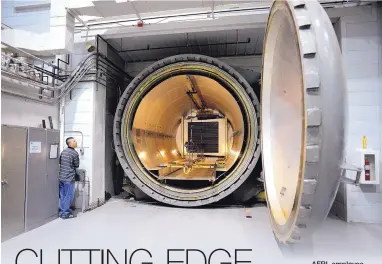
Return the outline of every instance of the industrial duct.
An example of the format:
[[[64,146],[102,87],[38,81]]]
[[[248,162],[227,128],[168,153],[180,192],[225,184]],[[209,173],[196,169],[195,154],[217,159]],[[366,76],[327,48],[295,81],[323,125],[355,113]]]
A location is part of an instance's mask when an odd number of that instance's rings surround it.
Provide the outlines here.
[[[234,192],[245,182],[254,170],[260,156],[259,125],[259,102],[254,90],[237,71],[217,59],[201,55],[188,54],[169,57],[153,64],[140,73],[129,85],[123,94],[118,105],[114,121],[114,139],[117,155],[125,173],[136,186],[148,195],[158,201],[173,205],[191,207],[214,203]],[[252,175],[257,178],[261,175]]]

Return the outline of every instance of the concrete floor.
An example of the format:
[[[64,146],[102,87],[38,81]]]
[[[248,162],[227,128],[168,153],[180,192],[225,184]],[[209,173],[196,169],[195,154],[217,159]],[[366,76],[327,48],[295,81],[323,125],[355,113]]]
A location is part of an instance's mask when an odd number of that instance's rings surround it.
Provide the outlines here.
[[[40,248],[43,256],[42,263],[30,252],[21,253],[17,264],[106,264],[125,263],[125,248],[127,256],[127,263],[134,264],[149,262],[163,264],[167,263],[167,249],[199,249],[205,253],[207,261],[205,262],[202,253],[193,251],[189,253],[189,264],[207,263],[211,252],[219,248],[227,250],[231,255],[231,259],[222,251],[215,252],[208,263],[213,264],[224,262],[234,263],[235,249],[251,249],[251,252],[238,252],[238,259],[250,263],[313,263],[313,261],[345,262],[381,263],[382,251],[382,225],[348,224],[342,221],[329,218],[314,236],[312,241],[302,246],[286,249],[278,246],[272,234],[268,219],[267,208],[262,206],[251,208],[247,211],[243,208],[189,209],[172,208],[118,199],[113,199],[101,207],[69,220],[58,219],[37,229],[2,243],[2,264],[14,264],[17,253],[24,248],[34,249],[40,257]],[[58,249],[104,249],[104,262],[101,262],[101,251],[93,251],[91,263],[88,252],[73,252],[71,263],[68,251],[61,251],[61,262],[58,262]],[[185,252],[171,251],[169,260],[186,262]],[[140,248],[147,249],[152,254],[152,258],[142,251],[136,253],[129,263],[129,258],[134,250]],[[110,254],[107,262],[106,249],[110,249],[117,262]],[[246,218],[249,214],[253,218]]]

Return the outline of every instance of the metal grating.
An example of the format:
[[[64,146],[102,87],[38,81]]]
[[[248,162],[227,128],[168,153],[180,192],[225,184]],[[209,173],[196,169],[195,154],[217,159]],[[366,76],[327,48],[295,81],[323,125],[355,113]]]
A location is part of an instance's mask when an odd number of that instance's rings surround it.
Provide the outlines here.
[[[188,143],[188,153],[219,153],[219,122],[193,122],[188,124],[188,140],[187,145]]]

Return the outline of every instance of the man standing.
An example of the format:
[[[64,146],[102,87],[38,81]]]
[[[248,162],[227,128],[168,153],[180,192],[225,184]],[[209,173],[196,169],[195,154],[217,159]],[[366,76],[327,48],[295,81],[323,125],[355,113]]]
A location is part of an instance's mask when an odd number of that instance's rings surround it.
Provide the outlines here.
[[[60,202],[60,208],[59,217],[65,219],[74,217],[73,213],[70,207],[74,199],[76,169],[79,167],[79,157],[78,153],[75,149],[77,146],[77,141],[72,137],[66,138],[67,149],[63,150],[60,156],[60,165],[59,180]]]

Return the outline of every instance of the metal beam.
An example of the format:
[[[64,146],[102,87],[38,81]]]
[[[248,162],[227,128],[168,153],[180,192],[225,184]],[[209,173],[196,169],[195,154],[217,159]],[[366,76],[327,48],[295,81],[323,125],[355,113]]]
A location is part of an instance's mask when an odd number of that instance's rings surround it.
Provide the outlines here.
[[[133,49],[123,50],[117,52],[121,53],[141,51],[161,50],[166,49],[182,48],[195,47],[195,46],[201,48],[199,47],[207,46],[211,46],[228,45],[247,44],[249,44],[251,41],[250,37],[249,39],[248,37],[247,41],[237,42],[227,42],[221,43],[201,44],[196,44],[180,45],[170,46],[154,47],[150,47],[150,45],[147,46],[147,48]]]
[[[135,13],[139,20],[139,21],[143,22],[143,21],[140,14],[134,5],[130,0],[126,1],[130,4]]]
[[[214,13],[215,9],[215,0],[212,0],[212,11],[211,9],[212,15],[213,20],[215,17]]]
[[[194,79],[193,76],[187,75],[186,76],[186,77],[188,80],[191,87],[191,91],[188,91],[187,94],[191,97],[192,97],[191,99],[199,109],[203,109],[207,107],[205,100],[204,100],[200,90],[198,88]]]

